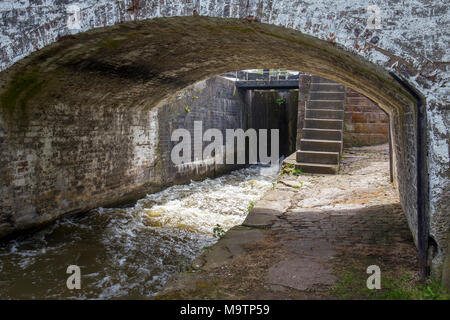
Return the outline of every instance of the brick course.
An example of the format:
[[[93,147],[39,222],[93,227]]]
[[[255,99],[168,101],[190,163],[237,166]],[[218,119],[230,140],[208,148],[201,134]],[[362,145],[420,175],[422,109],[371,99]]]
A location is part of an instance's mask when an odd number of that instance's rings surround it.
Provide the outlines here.
[[[346,90],[344,127],[344,147],[374,145],[388,142],[388,115],[380,109],[374,102],[349,87]]]

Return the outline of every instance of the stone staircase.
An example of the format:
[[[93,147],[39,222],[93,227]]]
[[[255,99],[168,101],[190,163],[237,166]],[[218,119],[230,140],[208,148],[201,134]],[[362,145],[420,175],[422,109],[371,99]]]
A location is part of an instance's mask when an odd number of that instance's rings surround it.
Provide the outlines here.
[[[338,172],[343,146],[343,130],[344,112],[345,86],[327,79],[316,76],[312,76],[308,100],[305,107],[305,117],[300,144],[300,148],[296,154],[296,169],[300,169],[306,173],[335,174]]]

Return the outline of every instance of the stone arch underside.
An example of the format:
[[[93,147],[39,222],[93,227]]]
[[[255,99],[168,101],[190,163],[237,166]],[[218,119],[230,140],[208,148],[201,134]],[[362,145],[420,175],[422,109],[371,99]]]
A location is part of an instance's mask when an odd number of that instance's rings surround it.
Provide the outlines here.
[[[2,187],[2,227],[5,232],[50,220],[63,213],[78,212],[109,204],[109,199],[121,201],[142,195],[151,187],[163,186],[165,181],[152,181],[152,170],[164,165],[157,157],[147,162],[140,158],[139,165],[130,170],[125,162],[120,168],[109,162],[126,150],[133,155],[133,142],[120,140],[120,129],[117,130],[117,144],[109,148],[103,159],[97,161],[111,167],[112,171],[124,177],[125,188],[110,190],[107,182],[100,191],[94,184],[87,186],[66,181],[66,177],[74,174],[74,168],[61,159],[71,159],[74,167],[83,162],[81,155],[98,146],[87,143],[75,151],[59,147],[57,143],[36,138],[40,135],[59,134],[55,128],[40,128],[36,131],[36,124],[42,120],[50,122],[53,114],[62,113],[65,117],[53,121],[66,122],[67,128],[58,132],[66,136],[70,127],[78,129],[77,122],[86,121],[82,115],[98,111],[106,129],[111,110],[118,110],[131,121],[146,121],[176,93],[195,82],[227,71],[254,68],[287,68],[315,74],[343,83],[370,98],[390,115],[397,183],[402,204],[417,245],[416,144],[417,112],[416,100],[384,70],[340,48],[336,44],[305,35],[295,30],[236,19],[222,19],[203,17],[177,17],[131,22],[94,30],[68,37],[37,52],[22,60],[0,74],[0,101],[2,108],[0,122],[2,152],[1,180],[7,182]],[[74,180],[101,180],[103,171],[75,175]],[[21,163],[28,169],[29,175],[17,175]],[[103,127],[94,125],[93,129],[101,136]],[[73,116],[67,116],[66,110],[71,110]],[[144,132],[145,136],[151,137],[151,132]],[[29,157],[21,158],[24,151]],[[78,138],[85,133],[79,130]],[[20,150],[21,145],[25,146],[25,151]]]

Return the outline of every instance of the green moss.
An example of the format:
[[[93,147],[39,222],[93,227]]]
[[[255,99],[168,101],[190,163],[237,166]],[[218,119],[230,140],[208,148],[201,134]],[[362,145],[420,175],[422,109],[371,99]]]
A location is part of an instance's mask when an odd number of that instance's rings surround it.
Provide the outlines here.
[[[201,23],[203,24],[199,24],[199,26],[205,29],[209,32],[219,34],[224,32],[225,31],[230,31],[238,33],[245,33],[245,34],[258,32],[255,29],[248,26],[243,26],[242,24],[230,25],[221,25],[215,26],[217,25],[212,25]]]
[[[125,44],[128,42],[133,41],[135,38],[140,37],[144,35],[144,33],[140,32],[122,32],[119,37],[112,38],[112,37],[107,38],[103,39],[99,42],[98,47],[99,49],[103,49],[114,50],[119,49]]]
[[[249,212],[254,208],[255,202],[254,201],[250,201],[249,204],[248,208],[247,209],[248,213]]]
[[[280,105],[286,103],[286,99],[284,98],[277,98],[276,101],[277,105],[280,106],[282,106]]]
[[[106,39],[102,41],[100,45],[101,47],[102,48],[111,50],[116,49],[120,46],[120,43],[121,41],[110,39]]]
[[[40,78],[38,70],[26,73],[20,73],[15,76],[9,84],[7,88],[0,96],[0,103],[1,107],[6,109],[11,112],[18,108],[25,110],[27,103],[31,98],[35,96],[42,87],[45,81]]]
[[[292,187],[298,189],[303,187],[304,182],[300,181],[298,182],[301,184],[297,185],[292,185]]]

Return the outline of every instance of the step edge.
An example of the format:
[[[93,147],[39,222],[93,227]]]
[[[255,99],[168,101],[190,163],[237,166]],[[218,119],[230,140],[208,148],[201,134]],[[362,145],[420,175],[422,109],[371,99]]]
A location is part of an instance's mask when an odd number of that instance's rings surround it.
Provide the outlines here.
[[[314,93],[332,93],[345,94],[345,91],[322,91],[324,90],[320,91],[316,90],[312,91],[313,90],[309,91],[309,94]]]
[[[296,153],[305,153],[320,154],[335,155],[339,155],[339,152],[322,151],[317,151],[301,150],[297,150]]]
[[[322,121],[339,121],[343,122],[345,120],[341,119],[330,119],[314,118],[305,118],[305,120]]]
[[[321,167],[330,168],[334,168],[340,166],[337,164],[327,164],[313,163],[297,162],[295,162],[295,165],[299,165],[312,166]]]
[[[311,130],[316,131],[333,132],[341,132],[344,130],[338,129],[329,129],[313,128],[304,128],[301,130]]]
[[[330,111],[339,112],[344,112],[344,110],[328,109],[322,108],[324,109],[317,109],[305,108],[305,111],[328,111],[326,112]]]
[[[313,139],[306,139],[302,138],[301,140],[300,138],[300,141],[313,142],[322,142],[326,143],[330,142],[337,143],[342,143],[342,141],[340,140],[329,140]]]

